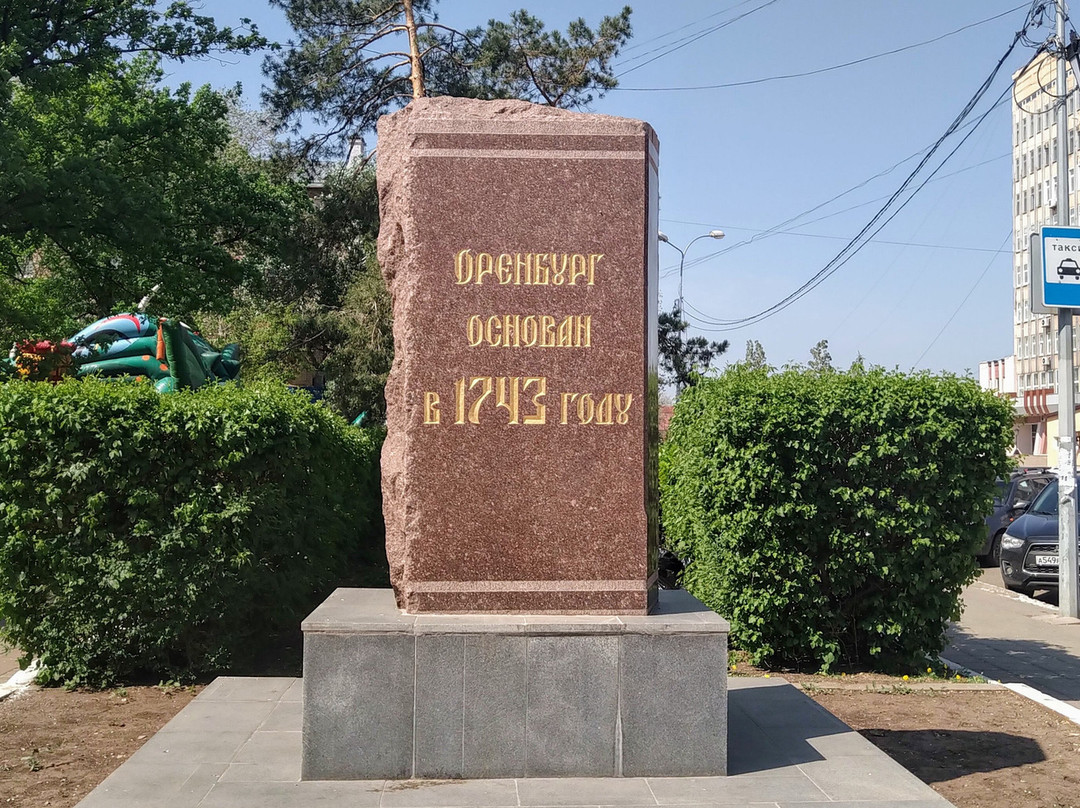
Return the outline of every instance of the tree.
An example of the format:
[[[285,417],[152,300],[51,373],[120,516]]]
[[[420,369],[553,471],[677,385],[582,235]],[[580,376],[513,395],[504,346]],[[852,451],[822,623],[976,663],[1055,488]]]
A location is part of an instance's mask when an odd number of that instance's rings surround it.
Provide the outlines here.
[[[226,99],[205,87],[192,95],[186,86],[174,92],[156,88],[161,74],[154,60],[144,57],[94,74],[86,82],[63,84],[47,94],[16,84],[1,129],[6,139],[5,169],[0,178],[0,284],[8,290],[62,286],[73,318],[104,316],[119,306],[131,305],[156,284],[163,286],[154,303],[165,313],[189,316],[195,310],[218,310],[227,305],[235,287],[253,279],[265,254],[275,254],[286,222],[307,202],[301,186],[273,181],[253,161],[223,160],[229,136]]]
[[[298,145],[306,156],[319,157],[356,134],[371,130],[380,115],[423,95],[450,95],[483,98],[524,98],[566,108],[581,107],[617,84],[610,63],[630,35],[629,6],[616,17],[605,17],[595,31],[581,19],[571,22],[566,35],[546,30],[543,23],[525,11],[515,12],[507,23],[490,20],[487,27],[461,32],[438,23],[431,0],[271,0],[282,9],[299,37],[283,54],[269,57],[264,68],[273,85],[264,95],[264,101],[275,114],[298,130],[301,117],[308,114],[321,131],[317,136],[303,138]]]
[[[766,367],[766,357],[765,352],[760,342],[756,340],[747,340],[746,347],[745,357],[742,364],[751,369],[760,369]]]
[[[316,204],[302,211],[283,234],[280,259],[264,264],[259,283],[240,290],[234,310],[225,317],[202,317],[202,330],[218,342],[240,342],[244,347],[243,374],[247,377],[270,377],[285,380],[311,375],[316,382],[325,382],[325,400],[349,420],[363,412],[374,422],[386,417],[383,389],[393,356],[390,302],[376,259],[375,240],[378,229],[378,203],[373,165],[360,168],[346,166],[327,174]]]
[[[686,338],[688,323],[680,319],[678,307],[669,312],[660,313],[658,322],[659,330],[659,345],[660,379],[664,385],[673,385],[680,391],[695,383],[700,374],[709,368],[714,358],[725,352],[728,347],[728,342],[711,342],[703,337]]]
[[[833,370],[831,354],[828,349],[828,340],[821,340],[812,347],[810,353],[811,358],[808,367],[809,371],[822,372]]]
[[[226,306],[234,286],[252,277],[264,254],[276,252],[282,221],[306,201],[301,188],[272,180],[255,164],[225,157],[230,132],[225,124],[226,100],[207,88],[193,93],[185,86],[173,93],[160,89],[159,59],[196,57],[223,50],[251,51],[265,42],[253,28],[238,33],[194,12],[185,1],[161,10],[153,0],[119,0],[104,4],[86,0],[0,1],[0,148],[4,169],[0,176],[0,339],[27,335],[68,336],[76,323],[138,301],[155,283],[164,285],[154,304],[162,311],[189,316],[194,309]]]
[[[631,34],[630,18],[631,10],[627,5],[618,16],[604,16],[595,32],[580,18],[568,24],[566,37],[558,31],[547,31],[542,21],[523,10],[513,12],[508,22],[491,20],[480,40],[479,53],[473,65],[478,94],[482,97],[512,97],[562,108],[581,108],[592,102],[595,92],[600,95],[618,85],[611,69],[611,62]]]
[[[103,3],[91,0],[0,0],[0,104],[11,96],[13,78],[23,87],[48,92],[65,82],[81,81],[98,72],[116,70],[132,55],[144,54],[181,59],[206,55],[216,51],[237,51],[248,53],[267,44],[247,18],[240,20],[246,30],[237,32],[230,28],[219,28],[212,18],[200,15],[184,0],[173,2],[162,11],[154,0],[115,0]]]

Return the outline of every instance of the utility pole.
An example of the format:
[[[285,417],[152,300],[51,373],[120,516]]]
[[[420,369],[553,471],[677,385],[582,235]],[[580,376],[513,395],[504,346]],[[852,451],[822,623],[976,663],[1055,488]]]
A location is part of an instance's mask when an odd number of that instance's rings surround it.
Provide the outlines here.
[[[1078,618],[1078,611],[1077,514],[1075,444],[1075,398],[1073,378],[1073,308],[1059,308],[1058,313],[1058,391],[1059,565],[1059,611],[1062,616]],[[1059,53],[1057,63],[1057,152],[1056,157],[1058,178],[1057,187],[1058,226],[1070,226],[1070,198],[1068,161],[1067,46],[1065,27],[1065,0],[1056,0],[1056,30]],[[1080,76],[1075,76],[1076,81],[1080,86]]]

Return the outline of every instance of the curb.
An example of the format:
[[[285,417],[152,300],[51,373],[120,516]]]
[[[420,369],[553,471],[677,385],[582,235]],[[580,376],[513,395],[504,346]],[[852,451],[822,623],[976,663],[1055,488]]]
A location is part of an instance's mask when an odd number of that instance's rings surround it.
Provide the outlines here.
[[[978,676],[984,678],[989,682],[1003,687],[1017,694],[1051,710],[1061,715],[1075,724],[1080,725],[1080,709],[1046,694],[1026,684],[1001,682],[987,677],[983,674],[975,672],[944,657],[939,657],[939,661],[966,676]]]
[[[0,701],[22,692],[30,686],[39,671],[40,667],[39,660],[35,658],[26,669],[18,671],[10,677],[8,681],[0,686]]]
[[[911,691],[932,692],[963,691],[998,691],[1008,687],[1000,683],[989,681],[985,683],[951,683],[913,682],[852,684],[846,683],[790,683],[801,690],[831,691],[848,692],[871,692],[887,694],[900,691],[905,692]]]

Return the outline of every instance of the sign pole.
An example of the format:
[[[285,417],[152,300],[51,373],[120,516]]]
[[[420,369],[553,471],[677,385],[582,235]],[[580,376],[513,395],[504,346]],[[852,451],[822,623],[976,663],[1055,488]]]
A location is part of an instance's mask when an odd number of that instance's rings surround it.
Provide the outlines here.
[[[1066,307],[1058,309],[1058,407],[1059,441],[1058,458],[1059,496],[1059,609],[1061,616],[1079,618],[1078,609],[1077,519],[1075,443],[1075,397],[1073,377],[1073,308]],[[1058,226],[1067,228],[1070,223],[1070,204],[1068,158],[1068,129],[1065,18],[1064,0],[1057,0],[1057,38],[1060,51],[1057,63],[1057,192]]]

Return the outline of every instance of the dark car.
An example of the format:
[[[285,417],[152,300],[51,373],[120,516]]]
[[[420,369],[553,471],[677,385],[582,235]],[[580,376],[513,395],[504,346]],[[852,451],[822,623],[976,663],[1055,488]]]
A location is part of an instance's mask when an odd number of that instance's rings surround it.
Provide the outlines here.
[[[1058,482],[1054,478],[1020,517],[1007,527],[1000,544],[1000,568],[1006,588],[1029,595],[1037,589],[1058,588]]]
[[[987,533],[985,542],[978,554],[979,562],[988,566],[998,566],[1000,562],[1000,543],[1005,530],[1055,477],[1054,473],[1045,468],[1026,468],[1013,473],[1008,480],[998,480],[998,489],[993,501],[993,511],[986,519]]]

